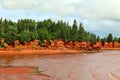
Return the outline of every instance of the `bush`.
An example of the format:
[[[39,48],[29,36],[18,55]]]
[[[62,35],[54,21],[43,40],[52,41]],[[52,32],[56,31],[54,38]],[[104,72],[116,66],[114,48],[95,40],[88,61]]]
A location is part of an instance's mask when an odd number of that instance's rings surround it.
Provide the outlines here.
[[[31,41],[31,36],[29,32],[21,32],[19,35],[19,39],[21,43],[27,42]]]
[[[5,43],[0,42],[0,47],[5,48],[7,47],[3,44]]]

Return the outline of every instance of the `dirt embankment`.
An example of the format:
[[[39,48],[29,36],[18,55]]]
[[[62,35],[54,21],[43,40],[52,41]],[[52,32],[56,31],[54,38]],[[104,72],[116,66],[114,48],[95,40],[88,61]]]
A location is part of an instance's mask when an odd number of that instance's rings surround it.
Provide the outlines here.
[[[24,42],[24,44],[21,44],[19,40],[14,41],[14,44],[13,45],[9,45],[6,43],[5,42],[3,38],[1,41],[3,44],[4,42],[4,44],[6,48],[0,48],[0,56],[11,55],[21,55],[36,54],[55,54],[70,53],[82,53],[90,51],[88,52],[94,52],[102,49],[103,50],[120,50],[120,43],[116,42],[112,43],[113,42],[107,43],[108,42],[103,43],[101,42],[97,42],[93,44],[92,44],[88,42],[79,42],[75,41],[75,42],[70,41],[66,42],[61,40],[51,40],[48,42],[49,41],[45,40],[44,41],[41,45],[40,47],[39,43],[39,40],[34,40],[30,42]]]

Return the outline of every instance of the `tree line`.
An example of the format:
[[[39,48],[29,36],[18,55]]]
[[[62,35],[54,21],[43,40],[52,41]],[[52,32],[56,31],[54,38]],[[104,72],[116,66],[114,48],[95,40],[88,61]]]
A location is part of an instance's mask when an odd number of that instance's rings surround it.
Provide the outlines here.
[[[43,21],[36,21],[32,19],[20,19],[16,22],[15,22],[11,20],[1,18],[0,21],[0,39],[4,38],[6,43],[9,43],[7,44],[11,45],[13,44],[15,40],[19,40],[22,45],[25,42],[29,42],[35,39],[37,39],[42,43],[44,39],[49,41],[50,40],[58,40],[71,41],[75,42],[74,41],[84,42],[83,41],[94,43],[97,41],[106,42],[104,41],[111,42],[116,41],[120,42],[120,38],[115,37],[114,39],[112,35],[113,34],[108,34],[108,36],[104,38],[99,38],[101,37],[97,36],[94,34],[87,31],[85,31],[84,27],[82,23],[82,22],[78,24],[76,20],[74,20],[72,25],[68,25],[70,24],[67,22],[63,22],[65,21],[60,20],[56,22],[51,20],[52,19],[48,19]]]

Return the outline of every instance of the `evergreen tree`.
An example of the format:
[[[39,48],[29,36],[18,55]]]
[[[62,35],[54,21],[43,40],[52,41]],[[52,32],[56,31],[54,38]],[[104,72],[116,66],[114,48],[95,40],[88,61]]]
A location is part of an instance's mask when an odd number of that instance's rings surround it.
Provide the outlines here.
[[[118,38],[116,37],[115,36],[113,41],[115,42],[118,42]]]
[[[101,42],[103,43],[106,42],[106,38],[104,37],[105,38],[101,38],[100,41]]]
[[[7,42],[9,44],[13,44],[16,39],[18,39],[17,28],[13,26],[8,26],[7,31],[7,33],[6,31],[4,38],[6,43]]]
[[[43,41],[44,40],[50,40],[51,38],[46,28],[44,27],[39,29],[38,30],[38,38],[42,43]]]
[[[72,31],[71,35],[72,39],[71,37],[72,41],[76,41],[78,38],[78,30],[77,21],[75,19],[72,27]]]
[[[71,39],[71,34],[70,36],[71,28],[67,23],[67,25],[66,29],[67,27],[66,32],[66,41],[70,41]]]
[[[85,40],[86,39],[82,39],[87,36],[87,32],[85,32],[84,28],[82,23],[80,23],[78,33],[78,41],[82,41],[81,42]],[[85,36],[84,37],[84,35],[85,35]]]
[[[18,39],[19,37],[20,42],[22,43],[26,42],[30,42],[31,41],[31,37],[30,32],[26,31],[25,33],[24,31],[20,33]]]
[[[32,32],[36,30],[37,26],[35,20],[29,19],[20,19],[22,20],[18,20],[17,25],[18,25],[18,29],[19,33],[23,32],[24,31],[28,31],[28,32],[32,31]]]
[[[3,36],[4,34],[4,31],[2,23],[2,17],[0,20],[0,41]]]
[[[17,39],[19,39],[21,43],[27,42],[31,41],[35,39],[39,39],[41,42],[45,39],[48,40],[52,39],[57,40],[61,40],[70,41],[68,40],[77,41],[85,41],[89,42],[89,41],[93,43],[96,41],[96,36],[95,34],[91,34],[91,33],[84,30],[84,27],[82,23],[80,23],[79,28],[78,30],[78,27],[77,22],[75,19],[74,21],[72,26],[71,27],[68,23],[61,21],[63,20],[56,22],[55,22],[50,19],[36,22],[35,20],[29,19],[22,19],[17,21],[19,22],[14,22],[10,20],[4,19],[4,21],[1,17],[0,22],[0,38],[4,38],[7,43],[9,44],[13,44],[13,42]],[[113,41],[112,35],[111,37],[110,35],[106,38],[108,39],[102,39],[105,41],[107,40],[108,42]],[[97,37],[97,41],[101,40],[99,39],[101,38]],[[119,39],[118,40],[120,43]]]
[[[95,35],[91,33],[90,40],[90,42],[94,44],[96,41],[96,35]]]
[[[120,38],[118,38],[118,42],[120,43]]]
[[[95,41],[99,42],[100,41],[100,37],[98,36],[97,35],[97,40]]]
[[[107,42],[113,42],[113,37],[111,33],[109,33],[107,38]]]

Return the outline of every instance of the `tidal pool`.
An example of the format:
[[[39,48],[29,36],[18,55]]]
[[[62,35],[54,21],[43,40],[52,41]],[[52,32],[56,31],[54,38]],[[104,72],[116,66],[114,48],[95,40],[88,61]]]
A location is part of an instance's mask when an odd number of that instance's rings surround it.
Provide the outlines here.
[[[49,75],[57,79],[58,80],[120,80],[120,51],[102,51],[104,52],[100,52],[91,54],[76,54],[54,55],[39,56],[29,57],[25,57],[12,59],[9,63],[5,63],[8,65],[15,66],[22,66],[26,67],[29,66],[34,67],[38,67],[41,72],[47,75]],[[3,59],[1,62],[1,63],[3,66],[5,61]]]

